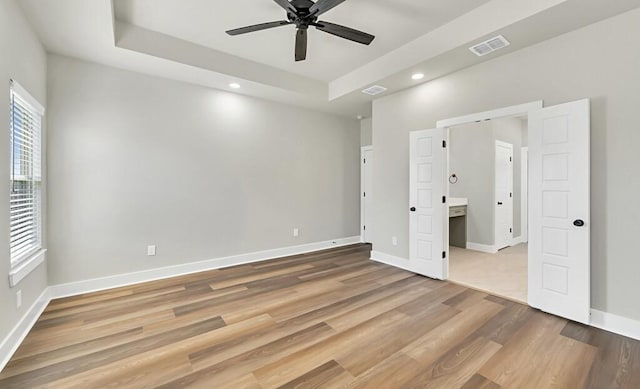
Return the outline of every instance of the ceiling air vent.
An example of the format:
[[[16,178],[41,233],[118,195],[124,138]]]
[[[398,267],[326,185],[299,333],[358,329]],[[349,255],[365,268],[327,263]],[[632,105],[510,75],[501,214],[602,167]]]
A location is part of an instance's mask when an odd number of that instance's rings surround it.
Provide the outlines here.
[[[478,56],[483,56],[506,47],[510,45],[510,42],[505,39],[502,35],[497,36],[474,46],[469,49]]]
[[[387,90],[387,88],[380,86],[376,85],[363,90],[362,92],[369,95],[377,95]]]

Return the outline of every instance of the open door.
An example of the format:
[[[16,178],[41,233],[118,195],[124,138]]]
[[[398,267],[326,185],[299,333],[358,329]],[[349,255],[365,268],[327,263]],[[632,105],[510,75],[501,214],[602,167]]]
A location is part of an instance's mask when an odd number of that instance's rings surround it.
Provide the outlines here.
[[[494,178],[495,189],[494,193],[495,197],[494,209],[495,217],[495,247],[498,250],[511,246],[513,242],[513,221],[514,217],[513,200],[513,144],[495,140],[495,173]]]
[[[446,164],[446,129],[434,129],[411,132],[410,137],[410,202],[409,206],[410,222],[410,254],[407,269],[419,274],[438,279],[446,279],[446,267],[447,248],[445,243],[448,239],[447,234],[448,215],[447,208]]]
[[[546,108],[532,112],[530,116],[529,141],[529,304],[535,308],[582,323],[589,323],[590,315],[590,104],[588,99]]]

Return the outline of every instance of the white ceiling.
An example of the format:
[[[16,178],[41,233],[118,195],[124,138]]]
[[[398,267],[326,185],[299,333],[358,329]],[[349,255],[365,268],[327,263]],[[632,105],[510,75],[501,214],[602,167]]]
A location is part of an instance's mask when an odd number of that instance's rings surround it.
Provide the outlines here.
[[[228,37],[223,31],[247,25],[282,19],[284,14],[271,0],[17,0],[48,51],[114,67],[347,116],[370,115],[372,97],[360,92],[368,86],[379,84],[389,88],[380,97],[523,48],[640,6],[640,0],[370,0],[350,0],[330,11],[321,19],[361,29],[377,36],[372,46],[366,47],[315,31],[310,36],[308,61],[296,64],[293,58],[294,36],[292,26],[235,37]],[[512,42],[508,48],[480,58],[469,52],[468,47],[500,33]],[[413,72],[423,72],[426,78],[414,82],[410,77]],[[228,88],[231,81],[241,84],[239,91]]]
[[[285,12],[272,0],[234,0],[228,1],[196,0],[114,0],[116,20],[175,37],[204,46],[311,78],[327,82],[345,74],[398,47],[445,24],[490,0],[349,0],[323,15],[320,19],[354,28],[375,35],[376,39],[369,47],[332,36],[311,28],[309,34],[309,49],[306,61],[296,63],[293,56],[294,50],[295,26],[287,26],[234,37],[226,35],[225,30],[271,21],[286,20]]]

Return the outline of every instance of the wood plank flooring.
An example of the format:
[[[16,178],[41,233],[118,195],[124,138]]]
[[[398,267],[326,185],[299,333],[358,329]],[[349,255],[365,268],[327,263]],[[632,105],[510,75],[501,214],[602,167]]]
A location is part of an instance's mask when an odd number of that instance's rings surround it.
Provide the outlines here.
[[[370,245],[357,245],[169,279],[52,301],[0,376],[0,388],[340,388],[640,388],[640,342],[551,316],[523,305],[450,283],[433,280],[368,260]]]

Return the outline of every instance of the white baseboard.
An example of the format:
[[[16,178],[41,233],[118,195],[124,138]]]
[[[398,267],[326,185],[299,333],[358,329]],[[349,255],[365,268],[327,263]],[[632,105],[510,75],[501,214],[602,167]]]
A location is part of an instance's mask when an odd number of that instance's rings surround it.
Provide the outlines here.
[[[523,237],[521,236],[517,236],[519,237],[514,237],[511,242],[510,246],[515,246],[519,244],[524,243]]]
[[[601,311],[595,309],[591,309],[591,314],[590,325],[594,327],[598,328],[624,336],[638,340],[640,340],[640,321]]]
[[[249,253],[178,265],[141,271],[94,279],[50,286],[51,298],[61,298],[104,290],[146,282],[158,280],[210,270],[223,268],[288,256],[359,243],[360,236],[332,240]]]
[[[494,254],[498,252],[498,250],[495,245],[488,245],[471,242],[467,242],[466,247],[469,250],[477,251],[487,253]]]
[[[11,331],[2,341],[0,345],[0,370],[1,372],[27,335],[49,303],[50,299],[49,288],[46,288],[38,298],[26,312],[22,318]]]
[[[399,257],[377,251],[372,251],[370,259],[374,261],[386,264],[392,266],[400,268],[404,270],[411,271],[408,267],[408,259],[406,258]]]

